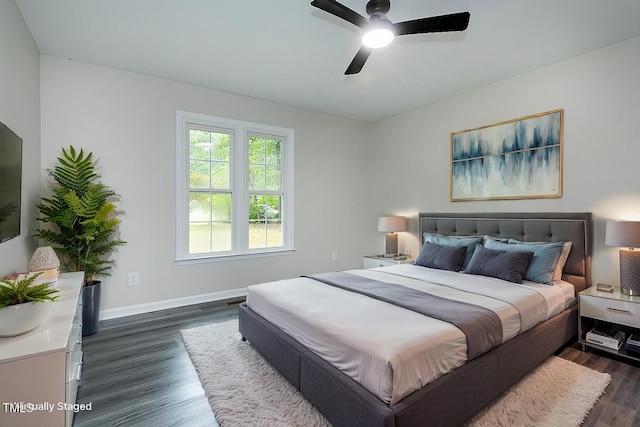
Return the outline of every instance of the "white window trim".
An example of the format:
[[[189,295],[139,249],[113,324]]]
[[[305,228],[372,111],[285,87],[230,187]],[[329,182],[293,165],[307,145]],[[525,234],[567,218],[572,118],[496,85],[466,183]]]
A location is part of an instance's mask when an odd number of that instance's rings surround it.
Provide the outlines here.
[[[294,201],[294,137],[295,133],[293,129],[218,117],[177,110],[176,115],[176,263],[181,264],[198,263],[234,259],[240,259],[289,254],[294,252],[294,217],[293,213]],[[189,145],[187,129],[190,123],[216,128],[233,130],[235,137],[231,155],[233,159],[231,180],[233,189],[232,212],[232,220],[234,227],[244,222],[248,215],[248,187],[247,182],[248,154],[245,144],[250,134],[270,135],[285,138],[285,145],[282,154],[284,204],[282,213],[283,227],[283,245],[276,248],[267,248],[249,249],[246,244],[247,238],[247,227],[240,227],[240,232],[233,233],[233,250],[219,253],[189,254],[188,241],[189,201]]]

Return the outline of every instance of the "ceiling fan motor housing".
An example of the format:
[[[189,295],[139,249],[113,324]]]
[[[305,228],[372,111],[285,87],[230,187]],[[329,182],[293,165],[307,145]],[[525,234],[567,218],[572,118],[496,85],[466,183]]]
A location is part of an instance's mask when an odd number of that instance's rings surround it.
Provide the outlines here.
[[[384,14],[388,13],[390,9],[390,0],[369,0],[366,6],[366,10],[367,14],[372,15],[377,12]]]

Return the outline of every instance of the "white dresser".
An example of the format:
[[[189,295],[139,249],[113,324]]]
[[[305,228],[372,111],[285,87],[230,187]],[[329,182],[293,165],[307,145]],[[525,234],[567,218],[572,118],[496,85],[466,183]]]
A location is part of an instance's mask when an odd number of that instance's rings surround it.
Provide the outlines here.
[[[39,426],[58,427],[71,426],[82,363],[82,322],[81,295],[83,272],[61,274],[58,283],[60,291],[58,300],[51,303],[51,309],[48,318],[34,330],[19,336],[0,339],[0,426],[24,427]]]

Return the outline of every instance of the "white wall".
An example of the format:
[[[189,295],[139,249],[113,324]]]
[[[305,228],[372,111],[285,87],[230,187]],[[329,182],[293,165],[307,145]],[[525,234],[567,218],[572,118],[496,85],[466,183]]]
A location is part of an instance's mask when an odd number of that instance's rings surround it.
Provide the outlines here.
[[[357,267],[363,254],[383,251],[384,238],[374,230],[377,215],[414,215],[419,211],[591,211],[596,215],[594,281],[617,282],[617,250],[603,245],[605,219],[640,219],[640,192],[634,174],[640,151],[632,130],[640,110],[640,38],[636,38],[371,124],[203,88],[42,55],[42,170],[51,167],[62,146],[72,144],[96,153],[104,180],[122,196],[119,204],[122,214],[121,236],[130,243],[116,252],[113,278],[106,278],[103,308],[109,316],[145,309],[135,306],[206,294],[225,296],[250,284],[317,271]],[[175,172],[174,157],[175,113],[177,109],[295,128],[296,132],[296,253],[291,256],[179,266],[174,263]],[[509,201],[449,202],[449,133],[559,108],[564,108],[564,193],[563,198]],[[411,221],[412,233],[402,233],[399,247],[418,253],[417,222]],[[141,287],[128,288],[126,274],[135,271],[140,272]],[[341,258],[333,263],[329,255],[336,249]]]
[[[40,76],[39,63],[40,55],[36,45],[22,18],[19,10],[13,0],[0,0],[0,121],[23,139],[22,205],[21,210],[22,219],[20,236],[4,243],[0,244],[0,278],[12,273],[27,270],[28,262],[36,246],[35,240],[30,238],[36,227],[36,210],[35,205],[38,201],[40,186],[40,103],[39,80]]]
[[[640,37],[601,49],[384,120],[372,125],[372,159],[369,172],[372,211],[381,213],[392,206],[398,213],[415,214],[419,211],[443,212],[524,211],[592,211],[595,219],[593,271],[594,281],[618,283],[617,249],[604,246],[604,224],[607,219],[640,220],[640,183],[638,177],[638,165],[640,161],[640,141],[636,130],[640,117]],[[450,133],[560,108],[564,109],[564,189],[562,198],[506,201],[449,202],[450,166]],[[415,221],[412,235],[404,232],[401,238],[413,251],[418,251],[417,226]],[[394,170],[398,181],[378,172],[383,168]]]
[[[143,310],[140,306],[129,310],[125,307],[212,293],[216,296],[230,296],[228,292],[254,283],[326,270],[335,270],[361,266],[361,256],[371,250],[371,244],[364,237],[372,223],[362,220],[368,213],[366,160],[363,154],[370,127],[368,123],[328,115],[270,102],[55,57],[42,56],[42,169],[52,167],[63,146],[73,145],[95,153],[104,182],[122,196],[118,205],[121,212],[120,236],[129,243],[113,255],[117,264],[111,278],[103,278],[103,318]],[[175,110],[182,110],[286,127],[295,129],[295,254],[239,261],[223,261],[193,265],[175,265]],[[141,286],[127,287],[127,272],[139,272]],[[331,251],[338,251],[339,261],[331,261]]]

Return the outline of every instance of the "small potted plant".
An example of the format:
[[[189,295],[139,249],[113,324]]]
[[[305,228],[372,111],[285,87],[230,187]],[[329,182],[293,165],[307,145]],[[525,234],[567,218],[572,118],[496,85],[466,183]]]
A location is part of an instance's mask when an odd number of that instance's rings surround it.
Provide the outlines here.
[[[0,281],[0,337],[6,337],[19,335],[30,331],[37,327],[48,315],[50,308],[49,302],[57,299],[59,290],[53,287],[51,283],[44,283],[34,284],[40,273],[17,277],[13,279],[4,279]]]

